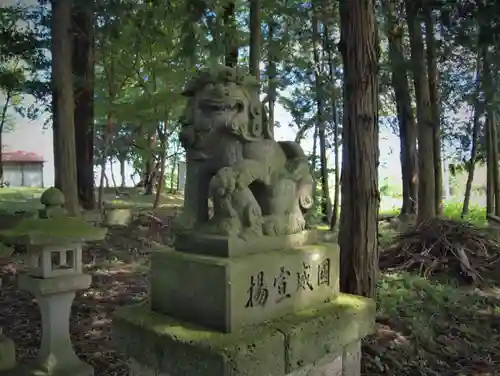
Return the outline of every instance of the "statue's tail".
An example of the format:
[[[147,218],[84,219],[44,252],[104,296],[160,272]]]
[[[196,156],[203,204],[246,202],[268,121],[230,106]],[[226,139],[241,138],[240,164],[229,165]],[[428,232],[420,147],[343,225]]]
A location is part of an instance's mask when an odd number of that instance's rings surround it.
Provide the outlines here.
[[[314,203],[313,198],[313,179],[310,170],[308,159],[300,145],[298,143],[291,141],[280,141],[278,143],[283,151],[287,159],[289,172],[294,176],[297,183],[298,192],[297,193],[299,205],[302,211],[306,211],[312,208]]]

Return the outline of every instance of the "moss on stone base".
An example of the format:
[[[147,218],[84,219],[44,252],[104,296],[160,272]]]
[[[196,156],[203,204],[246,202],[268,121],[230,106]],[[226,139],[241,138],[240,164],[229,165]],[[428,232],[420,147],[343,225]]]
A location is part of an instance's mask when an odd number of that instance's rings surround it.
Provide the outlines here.
[[[374,301],[357,296],[346,294],[340,294],[338,298],[317,308],[300,311],[273,323],[272,326],[283,333],[286,339],[285,353],[286,357],[286,372],[289,373],[330,354],[337,352],[345,346],[370,334],[374,330],[376,307]]]
[[[213,331],[191,324],[184,323],[166,316],[153,312],[145,305],[121,308],[116,312],[114,320],[114,336],[119,347],[127,356],[152,369],[174,376],[253,376],[257,375],[282,376],[308,363],[312,363],[322,358],[327,354],[338,352],[343,346],[360,339],[371,332],[374,324],[375,304],[369,299],[342,294],[338,298],[315,309],[304,310],[267,323],[226,334]]]

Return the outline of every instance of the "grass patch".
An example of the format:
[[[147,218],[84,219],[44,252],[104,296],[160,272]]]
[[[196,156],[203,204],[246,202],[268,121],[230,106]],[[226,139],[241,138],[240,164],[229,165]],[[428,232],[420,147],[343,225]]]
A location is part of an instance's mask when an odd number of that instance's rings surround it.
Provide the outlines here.
[[[384,275],[378,285],[378,331],[374,336],[366,341],[363,366],[366,374],[395,375],[494,375],[500,363],[500,298],[493,294],[487,294],[471,289],[460,288],[452,282],[440,283],[405,273],[404,274]]]

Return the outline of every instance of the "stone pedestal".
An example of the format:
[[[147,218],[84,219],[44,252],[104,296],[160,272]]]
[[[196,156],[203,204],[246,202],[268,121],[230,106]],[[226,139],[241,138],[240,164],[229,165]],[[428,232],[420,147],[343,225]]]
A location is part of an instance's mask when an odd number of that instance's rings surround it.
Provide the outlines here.
[[[120,349],[130,360],[131,375],[198,376],[248,376],[253,375],[280,376],[358,376],[360,372],[360,340],[374,329],[375,303],[369,299],[339,293],[339,247],[332,243],[306,245],[275,251],[248,254],[237,257],[217,257],[179,251],[165,248],[154,251],[151,260],[150,301],[146,304],[118,309],[114,319],[114,337]]]
[[[372,331],[374,323],[375,305],[371,300],[355,296],[340,294],[335,299],[316,308],[300,311],[286,315],[281,318],[241,329],[231,333],[222,333],[174,319],[168,316],[151,311],[147,305],[122,308],[116,314],[114,320],[114,337],[121,351],[125,353],[130,360],[132,375],[137,376],[155,375],[174,376],[222,376],[253,375],[280,376],[290,375],[297,376],[359,376],[359,352],[360,340]]]
[[[131,221],[133,216],[131,207],[125,205],[107,204],[105,206],[103,222],[106,226],[113,227],[126,227]]]
[[[66,375],[89,376],[93,375],[93,368],[79,359],[75,353],[70,339],[69,324],[71,306],[77,290],[87,289],[91,283],[91,275],[81,274],[42,279],[26,275],[20,276],[19,283],[20,288],[33,294],[37,300],[41,312],[42,324],[42,340],[38,355],[34,362],[21,368],[24,374],[43,375]]]

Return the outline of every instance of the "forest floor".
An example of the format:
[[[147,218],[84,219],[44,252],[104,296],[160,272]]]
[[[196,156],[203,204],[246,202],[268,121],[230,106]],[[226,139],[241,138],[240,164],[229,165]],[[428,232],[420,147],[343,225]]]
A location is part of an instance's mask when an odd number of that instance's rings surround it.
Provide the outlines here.
[[[497,288],[495,280],[480,286],[464,285],[455,278],[425,279],[413,273],[403,272],[383,273],[378,290],[378,312],[376,333],[364,342],[363,373],[367,375],[398,375],[485,376],[500,375],[500,281]],[[71,322],[71,335],[78,355],[94,366],[96,375],[117,376],[127,375],[128,369],[125,360],[116,350],[111,337],[111,320],[113,311],[118,307],[143,300],[147,295],[147,267],[150,250],[158,242],[162,243],[169,242],[168,229],[172,213],[165,207],[156,214],[162,222],[155,221],[149,225],[143,220],[134,222],[127,228],[110,230],[105,241],[89,246],[85,253],[86,270],[93,275],[93,283],[90,289],[77,294],[73,307]],[[40,341],[40,315],[33,297],[17,289],[15,276],[23,269],[22,258],[16,255],[12,259],[1,264],[2,287],[0,291],[0,323],[6,334],[16,342],[18,361],[25,361],[34,357]],[[390,229],[383,229],[381,235],[382,253],[396,232]],[[478,223],[485,215],[474,209],[468,219]],[[456,217],[456,209],[450,207],[445,214]]]

